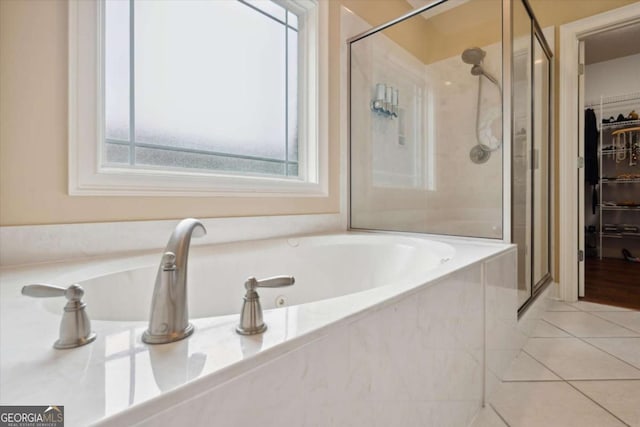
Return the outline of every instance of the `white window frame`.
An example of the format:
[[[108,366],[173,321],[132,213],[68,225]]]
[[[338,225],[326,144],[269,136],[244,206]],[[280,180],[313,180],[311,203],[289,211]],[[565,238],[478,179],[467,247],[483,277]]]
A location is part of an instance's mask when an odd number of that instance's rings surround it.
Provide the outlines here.
[[[304,0],[275,0],[293,12],[304,13],[304,18],[299,20],[300,69],[299,148],[300,169],[298,178],[260,175],[245,175],[214,171],[166,170],[102,166],[102,146],[104,139],[104,54],[103,25],[104,1],[69,0],[69,171],[68,192],[74,196],[184,196],[188,197],[227,196],[321,197],[328,195],[328,5],[326,1]]]

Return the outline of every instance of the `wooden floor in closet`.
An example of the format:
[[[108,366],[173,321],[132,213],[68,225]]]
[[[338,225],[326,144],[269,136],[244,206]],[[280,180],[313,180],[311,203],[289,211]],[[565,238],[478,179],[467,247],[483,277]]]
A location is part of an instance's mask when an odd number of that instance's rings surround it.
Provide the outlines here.
[[[580,300],[640,310],[640,263],[629,262],[623,259],[605,258],[601,260],[594,258],[587,258],[585,266],[585,297]]]

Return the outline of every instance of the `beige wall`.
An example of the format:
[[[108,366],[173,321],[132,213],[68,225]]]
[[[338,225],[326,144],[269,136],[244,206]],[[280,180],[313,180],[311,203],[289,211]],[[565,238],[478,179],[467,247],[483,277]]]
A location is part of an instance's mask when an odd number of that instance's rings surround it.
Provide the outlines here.
[[[429,24],[427,20],[421,19],[410,19],[398,25],[396,25],[384,30],[384,34],[411,54],[417,59],[426,64],[430,56],[428,56]],[[413,10],[412,6],[404,0],[338,0],[341,4],[369,23],[373,27],[380,25],[405,14]]]
[[[16,225],[163,219],[171,219],[191,216],[210,217],[339,212],[339,71],[339,4],[331,2],[329,144],[329,197],[288,198],[267,198],[245,197],[239,198],[101,197],[67,196],[67,2],[63,0],[0,0],[0,226]]]
[[[486,46],[500,41],[501,33],[501,0],[474,0],[467,3],[427,19],[420,19],[414,18],[384,30],[384,34],[424,63],[429,64],[460,54],[464,49],[473,46]],[[404,0],[341,0],[341,3],[373,26],[382,24],[409,12],[414,8]]]

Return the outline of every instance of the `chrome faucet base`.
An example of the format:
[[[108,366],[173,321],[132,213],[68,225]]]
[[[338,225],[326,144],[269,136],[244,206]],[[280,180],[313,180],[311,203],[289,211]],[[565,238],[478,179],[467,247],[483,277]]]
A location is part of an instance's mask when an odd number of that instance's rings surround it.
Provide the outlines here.
[[[31,284],[23,287],[21,292],[23,295],[40,298],[64,296],[68,299],[65,306],[60,325],[59,339],[55,341],[53,347],[56,349],[71,349],[91,343],[96,339],[96,333],[91,330],[91,325],[90,320],[86,312],[86,305],[82,300],[84,293],[83,288],[77,284],[72,285],[65,289],[65,288],[44,284]]]
[[[184,339],[188,337],[193,333],[195,329],[190,322],[185,329],[171,334],[151,334],[148,329],[143,333],[142,337],[142,341],[147,344],[162,344],[169,343],[177,341]]]
[[[243,302],[239,324],[236,328],[236,332],[241,335],[254,335],[262,333],[268,328],[263,319],[262,309],[258,293],[256,292],[256,288],[274,288],[293,285],[296,279],[292,276],[278,276],[258,281],[255,277],[248,278],[245,284],[246,293]]]
[[[252,329],[248,328],[244,328],[240,326],[236,326],[236,332],[241,335],[248,336],[253,335],[260,334],[266,331],[267,329],[267,325],[263,323],[262,326]]]
[[[97,334],[93,332],[87,337],[83,338],[78,338],[74,340],[66,340],[58,339],[54,344],[54,348],[59,349],[69,349],[78,347],[83,346],[92,342],[96,340]]]

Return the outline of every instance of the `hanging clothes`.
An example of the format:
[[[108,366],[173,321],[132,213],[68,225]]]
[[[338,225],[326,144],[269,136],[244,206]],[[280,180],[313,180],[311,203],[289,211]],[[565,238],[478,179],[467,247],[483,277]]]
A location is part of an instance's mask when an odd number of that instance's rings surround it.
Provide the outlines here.
[[[585,127],[584,131],[585,149],[585,177],[586,183],[592,186],[592,211],[595,215],[597,204],[597,186],[599,182],[598,157],[598,133],[596,116],[594,110],[590,108],[585,110]]]

